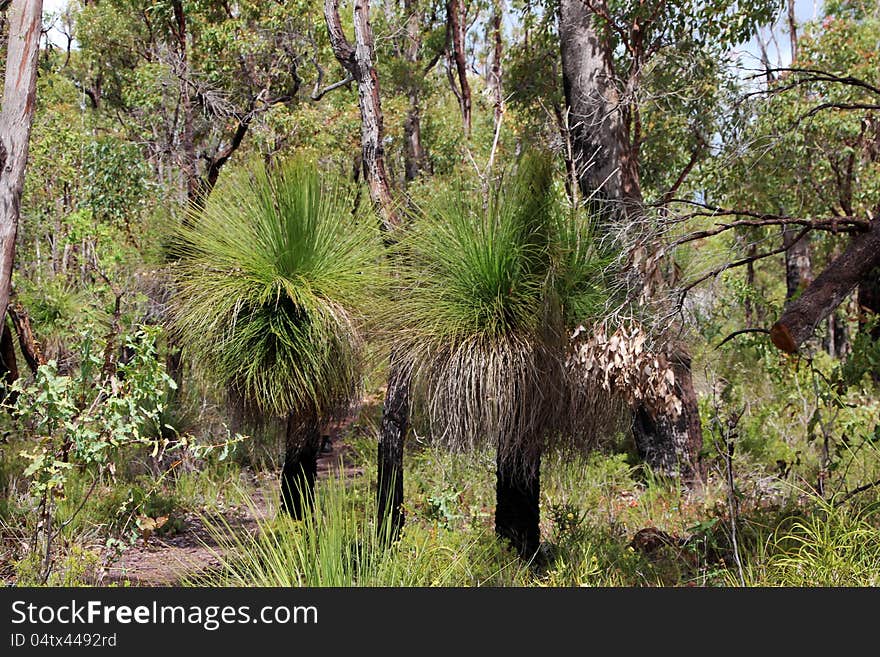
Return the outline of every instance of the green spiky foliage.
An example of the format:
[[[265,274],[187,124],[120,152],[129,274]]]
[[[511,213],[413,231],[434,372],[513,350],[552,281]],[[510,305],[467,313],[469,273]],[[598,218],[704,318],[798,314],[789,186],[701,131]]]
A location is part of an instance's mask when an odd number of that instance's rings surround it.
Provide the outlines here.
[[[496,446],[504,458],[539,451],[558,441],[583,444],[614,419],[617,407],[598,390],[588,387],[567,365],[570,328],[600,314],[608,297],[602,270],[607,263],[593,240],[589,217],[564,205],[555,187],[549,157],[534,155],[523,158],[513,173],[505,176],[486,198],[461,186],[424,204],[412,225],[402,235],[398,247],[401,264],[399,303],[394,307],[395,349],[412,374],[415,405],[423,408],[435,438],[453,449],[474,449],[487,442]]]
[[[367,310],[380,297],[383,279],[381,239],[369,208],[358,205],[356,191],[310,161],[298,159],[276,165],[269,173],[261,164],[230,174],[210,196],[204,208],[175,230],[174,247],[178,259],[172,268],[176,292],[171,315],[181,343],[207,375],[266,414],[305,413],[323,418],[345,408],[355,395],[361,373],[362,331]]]

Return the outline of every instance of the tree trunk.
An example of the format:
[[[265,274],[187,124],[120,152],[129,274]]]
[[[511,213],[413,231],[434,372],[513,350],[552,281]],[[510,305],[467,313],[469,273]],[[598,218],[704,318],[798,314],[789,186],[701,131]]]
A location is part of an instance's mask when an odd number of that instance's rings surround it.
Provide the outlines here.
[[[12,383],[19,378],[19,373],[12,334],[13,330],[9,322],[4,322],[0,327],[2,331],[2,337],[0,337],[0,383],[3,389],[3,397],[10,393],[9,389]],[[4,400],[10,402],[15,401],[11,399]]]
[[[619,108],[619,95],[614,85],[612,68],[607,50],[594,26],[594,17],[582,0],[560,0],[559,27],[564,90],[568,114],[568,124],[572,146],[572,154],[582,196],[586,199],[593,199],[594,205],[615,215],[620,207],[606,208],[609,202],[618,203],[623,196],[620,169],[625,147],[623,118]]]
[[[664,476],[678,477],[687,484],[693,484],[705,478],[704,467],[699,456],[702,446],[702,433],[698,406],[692,380],[690,355],[684,345],[678,344],[676,349],[669,352],[673,372],[677,396],[682,405],[682,411],[676,415],[649,409],[643,404],[636,408],[633,420],[633,433],[639,455],[655,472]]]
[[[385,166],[383,141],[384,133],[378,76],[372,62],[373,54],[373,37],[369,19],[369,0],[354,0],[354,22],[355,46],[351,45],[345,37],[338,11],[338,0],[325,0],[324,9],[332,49],[338,61],[352,76],[357,84],[361,123],[362,159],[371,198],[382,218],[382,225],[387,230],[393,229],[399,221],[393,202]]]
[[[845,319],[839,309],[835,309],[826,319],[826,333],[823,342],[823,348],[831,357],[841,359],[845,357],[849,351],[850,347],[849,342],[849,333]]]
[[[200,183],[197,175],[194,136],[192,100],[188,79],[189,71],[188,66],[187,21],[186,14],[181,0],[172,0],[172,8],[175,20],[175,33],[176,40],[175,47],[180,69],[177,73],[179,90],[182,121],[182,129],[180,135],[181,159],[180,166],[185,179],[186,191],[186,198],[192,205],[197,205],[200,188]]]
[[[36,100],[35,95],[38,53],[42,22],[42,0],[13,0],[7,11],[9,30],[3,99],[0,114],[0,317],[5,318],[11,292],[11,282],[20,212],[20,204],[28,155],[29,140]]]
[[[46,359],[38,342],[33,332],[28,313],[18,301],[9,304],[7,311],[17,335],[21,352],[28,367],[32,373],[36,374],[38,367],[46,363]]]
[[[791,66],[796,66],[798,51],[798,42],[797,23],[795,7],[795,0],[787,0],[787,16],[789,32],[790,52],[790,58]]]
[[[752,300],[750,294],[744,298],[744,316],[746,327],[754,327],[754,312]],[[755,280],[755,270],[753,262],[749,262],[746,266],[746,287],[750,293],[754,288]],[[749,250],[749,258],[757,254],[755,245],[751,244]]]
[[[511,545],[523,560],[531,560],[538,551],[540,544],[540,453],[530,458],[520,454],[501,459],[502,450],[499,449],[497,459],[496,489],[495,532],[502,539],[509,540]]]
[[[880,219],[873,219],[868,232],[854,235],[843,253],[832,261],[826,268],[803,292],[799,297],[786,305],[781,316],[771,329],[771,338],[774,345],[787,353],[795,353],[803,342],[813,334],[819,322],[826,318],[863,280],[867,280],[874,268],[880,266]]]
[[[409,422],[409,374],[397,366],[392,355],[392,361],[385,398],[381,423],[381,433],[378,445],[377,516],[380,540],[397,540],[405,522],[405,516],[402,509],[404,476],[403,465],[404,444]]]
[[[379,80],[372,63],[373,39],[369,21],[369,0],[354,0],[355,47],[349,43],[343,31],[338,11],[338,0],[325,0],[324,9],[332,49],[338,61],[351,74],[357,85],[361,120],[362,162],[373,203],[382,218],[382,226],[390,234],[401,222],[394,206],[384,164],[383,119],[379,91]],[[400,377],[392,359],[388,388],[382,421],[382,433],[378,450],[378,470],[377,493],[379,505],[379,519],[384,518],[387,509],[390,515],[392,532],[395,537],[402,527],[404,519],[401,507],[403,496],[403,443],[407,429],[409,392],[407,379]]]
[[[796,236],[800,232],[795,226],[782,226],[783,245],[786,249],[785,254],[786,278],[786,303],[791,301],[813,281],[809,233],[797,241]]]
[[[322,439],[317,414],[312,411],[299,418],[292,414],[288,416],[286,424],[285,455],[281,478],[281,511],[298,520],[303,519],[307,509],[311,509],[314,502],[314,490],[317,473],[317,459],[322,443]]]
[[[504,7],[504,0],[493,0],[492,29],[493,50],[492,50],[490,74],[486,80],[492,92],[494,111],[494,120],[496,128],[500,122],[503,111],[503,90],[502,67],[503,48],[502,29],[502,23]]]
[[[459,100],[465,136],[469,137],[471,133],[471,119],[472,103],[470,87],[467,76],[467,66],[465,52],[466,24],[466,7],[461,0],[448,0],[446,7],[448,24],[451,37],[453,59],[457,70],[459,86]]]
[[[418,93],[410,92],[409,97],[409,106],[404,123],[404,171],[405,181],[409,183],[418,178],[422,171],[427,169],[427,157],[421,139],[420,106]]]
[[[857,296],[859,329],[860,332],[868,331],[871,338],[874,342],[880,340],[880,267],[876,267],[859,283]],[[872,378],[876,381],[880,381],[880,366],[871,372]]]
[[[859,325],[860,330],[866,330],[870,320],[876,320],[870,328],[870,335],[873,340],[880,340],[880,267],[875,267],[858,285]]]
[[[407,183],[416,179],[422,171],[430,168],[421,138],[420,105],[420,90],[421,80],[414,79],[419,75],[419,53],[421,45],[419,14],[415,5],[415,0],[405,0],[404,6],[407,17],[404,56],[410,67],[409,75],[413,77],[408,84],[408,94],[409,106],[404,123],[404,176]]]

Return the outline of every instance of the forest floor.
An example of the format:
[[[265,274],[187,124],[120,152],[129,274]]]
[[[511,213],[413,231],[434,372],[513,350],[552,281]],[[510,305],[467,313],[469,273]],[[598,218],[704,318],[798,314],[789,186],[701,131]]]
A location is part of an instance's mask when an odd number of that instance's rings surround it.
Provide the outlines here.
[[[217,544],[201,516],[189,513],[183,517],[183,529],[172,536],[152,535],[140,538],[104,568],[101,586],[116,586],[163,587],[180,585],[182,579],[209,571],[219,565]],[[347,422],[331,428],[329,450],[320,452],[318,460],[318,478],[341,474],[345,478],[363,475],[362,469],[353,464],[348,454],[351,448],[343,439]],[[260,521],[268,517],[270,507],[262,487],[256,485],[251,493],[252,507],[236,506],[223,513],[223,520],[231,529],[255,532]]]

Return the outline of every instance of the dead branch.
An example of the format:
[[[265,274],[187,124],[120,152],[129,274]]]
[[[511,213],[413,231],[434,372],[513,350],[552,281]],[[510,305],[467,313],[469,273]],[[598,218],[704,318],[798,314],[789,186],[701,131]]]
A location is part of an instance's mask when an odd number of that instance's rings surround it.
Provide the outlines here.
[[[46,361],[39,343],[35,337],[31,325],[29,316],[27,312],[19,301],[15,300],[8,307],[8,313],[13,323],[18,337],[21,350],[27,364],[32,373],[36,374],[37,370],[40,365],[44,365]]]
[[[830,263],[825,269],[804,291],[798,298],[786,305],[781,316],[771,329],[771,339],[778,348],[789,353],[795,353],[799,347],[814,331],[819,322],[829,315],[840,303],[880,262],[880,217],[871,221],[871,231],[853,237],[844,252]]]
[[[764,259],[784,252],[808,233],[811,230],[807,227],[800,231],[795,237],[790,244],[767,252],[757,254],[732,262],[727,263],[715,268],[691,282],[682,288],[679,293],[680,297],[679,306],[682,304],[688,292],[693,288],[704,281],[714,277],[729,269],[731,269]]]

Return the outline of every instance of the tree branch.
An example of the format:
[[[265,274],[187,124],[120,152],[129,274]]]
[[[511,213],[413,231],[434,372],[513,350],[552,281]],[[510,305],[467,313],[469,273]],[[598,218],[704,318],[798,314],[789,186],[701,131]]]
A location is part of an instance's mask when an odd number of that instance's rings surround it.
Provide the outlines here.
[[[8,313],[11,319],[18,337],[21,350],[27,364],[32,373],[36,374],[38,367],[46,363],[46,361],[39,344],[34,335],[28,314],[20,302],[14,301],[8,305]]]
[[[689,233],[671,243],[670,247],[672,247],[717,235],[725,231],[742,227],[760,227],[777,225],[781,226],[798,225],[811,230],[820,230],[835,233],[858,233],[867,231],[871,224],[864,220],[848,217],[815,220],[793,217],[773,217],[764,219],[751,219],[734,221],[718,224],[713,228]],[[688,217],[701,216],[714,216],[706,213],[691,213]]]
[[[680,173],[676,180],[670,188],[664,195],[660,203],[664,205],[670,202],[674,197],[676,193],[692,170],[696,165],[704,149],[705,143],[700,137],[698,146],[692,152],[688,162]]]
[[[747,78],[752,79],[774,73],[789,73],[800,74],[799,78],[781,86],[764,89],[745,94],[746,98],[759,95],[779,93],[793,89],[799,86],[813,82],[826,82],[846,85],[864,89],[875,95],[880,96],[880,88],[858,78],[850,76],[839,76],[820,69],[804,68],[791,68],[782,67],[778,68],[771,68],[766,71]]]
[[[765,258],[774,256],[784,252],[808,233],[810,229],[805,228],[797,234],[790,244],[770,251],[754,255],[717,267],[693,281],[681,289],[679,306],[683,302],[686,295],[692,288],[708,279],[716,276],[724,271],[748,264]]]
[[[768,334],[771,332],[767,329],[761,328],[745,328],[733,332],[726,337],[720,342],[716,345],[715,349],[718,349],[730,340],[738,336],[743,334],[754,333],[761,333]]]
[[[840,303],[875,267],[880,266],[880,217],[871,221],[871,228],[869,232],[853,236],[844,252],[829,264],[826,268],[804,291],[798,298],[786,305],[781,316],[771,329],[771,339],[778,348],[788,353],[795,353],[803,342],[812,335],[818,323],[830,314]]]
[[[345,78],[327,86],[319,90],[320,78],[316,83],[313,93],[310,95],[310,99],[314,101],[319,101],[328,93],[338,88],[348,85],[355,80],[350,71]]]

